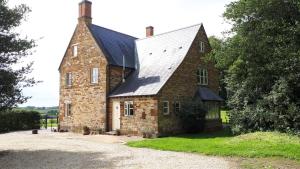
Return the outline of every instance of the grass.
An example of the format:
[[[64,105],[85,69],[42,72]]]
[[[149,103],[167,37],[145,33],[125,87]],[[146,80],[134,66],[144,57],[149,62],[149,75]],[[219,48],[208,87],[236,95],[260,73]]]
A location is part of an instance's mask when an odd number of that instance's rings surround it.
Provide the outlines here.
[[[52,119],[52,127],[57,127],[57,119]],[[47,127],[51,127],[51,119],[47,119]],[[44,122],[42,123],[43,127],[45,127],[45,125]],[[44,121],[44,120],[43,120]]]
[[[222,123],[229,123],[229,119],[228,112],[229,111],[221,110],[221,115]]]
[[[127,143],[128,146],[135,147],[149,148],[161,150],[166,150],[182,152],[186,152],[199,153],[209,155],[225,156],[244,157],[277,157],[300,161],[300,137],[274,132],[259,132],[253,133],[237,136],[233,136],[228,133],[224,132],[217,132],[215,133],[198,134],[190,135],[185,135],[173,137],[169,137],[147,140],[132,142]]]

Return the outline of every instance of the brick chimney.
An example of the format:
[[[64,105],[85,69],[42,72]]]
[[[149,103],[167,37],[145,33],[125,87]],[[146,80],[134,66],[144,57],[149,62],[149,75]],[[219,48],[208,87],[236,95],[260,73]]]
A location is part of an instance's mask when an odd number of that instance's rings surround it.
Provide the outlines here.
[[[87,0],[81,0],[83,1],[79,3],[79,19],[78,17],[79,22],[85,22],[87,24],[91,24],[92,22],[92,2],[91,2]]]
[[[150,26],[149,26],[147,27],[146,28],[146,37],[150,37],[154,35],[154,27]]]

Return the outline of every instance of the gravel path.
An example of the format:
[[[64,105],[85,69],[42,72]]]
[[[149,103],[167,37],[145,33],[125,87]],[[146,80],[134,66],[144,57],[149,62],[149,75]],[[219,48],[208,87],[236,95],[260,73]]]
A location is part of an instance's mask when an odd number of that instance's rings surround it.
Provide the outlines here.
[[[0,134],[0,168],[3,169],[96,169],[100,168],[143,169],[187,169],[191,168],[200,169],[222,169],[231,168],[228,161],[222,158],[205,156],[187,153],[183,153],[145,149],[133,148],[128,147],[122,144],[122,141],[126,141],[126,137],[104,136],[85,136],[69,133],[52,133],[44,131],[37,135],[32,135],[30,131],[23,132],[16,132],[5,134]]]

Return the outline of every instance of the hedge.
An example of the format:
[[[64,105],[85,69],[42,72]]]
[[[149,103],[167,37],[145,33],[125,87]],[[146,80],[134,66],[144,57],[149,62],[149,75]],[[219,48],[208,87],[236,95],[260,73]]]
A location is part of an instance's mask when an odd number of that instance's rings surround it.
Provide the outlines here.
[[[34,111],[8,111],[4,112],[0,112],[0,133],[13,131],[22,130],[39,129],[40,127],[40,115],[38,112]]]

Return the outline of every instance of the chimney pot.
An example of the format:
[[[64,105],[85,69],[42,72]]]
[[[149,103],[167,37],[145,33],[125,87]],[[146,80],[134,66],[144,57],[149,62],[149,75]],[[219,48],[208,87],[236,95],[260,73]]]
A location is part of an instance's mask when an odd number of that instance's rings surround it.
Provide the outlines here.
[[[87,0],[83,0],[83,1],[79,3],[79,21],[83,21],[88,24],[92,23],[92,2],[91,2]]]
[[[154,27],[153,26],[149,26],[147,27],[146,28],[146,37],[150,37],[154,35]]]

